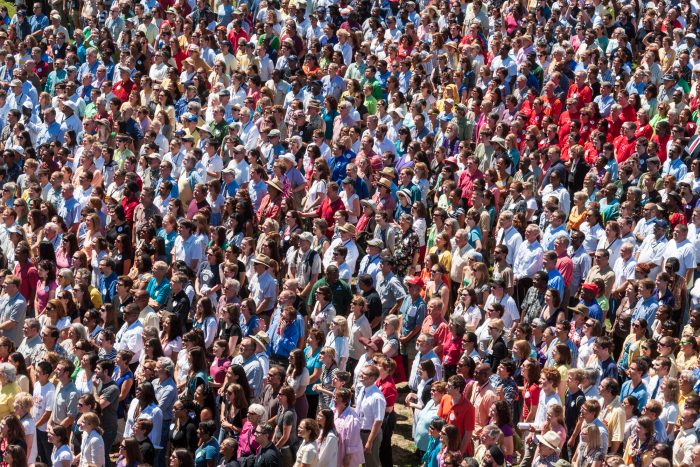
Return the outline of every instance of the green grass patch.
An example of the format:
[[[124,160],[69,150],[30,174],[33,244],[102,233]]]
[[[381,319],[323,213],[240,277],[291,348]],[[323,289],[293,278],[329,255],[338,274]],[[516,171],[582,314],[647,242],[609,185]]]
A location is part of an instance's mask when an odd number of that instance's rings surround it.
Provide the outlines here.
[[[10,17],[14,16],[16,12],[16,8],[14,2],[9,2],[4,0],[0,0],[0,6],[4,5],[5,6],[7,7]]]

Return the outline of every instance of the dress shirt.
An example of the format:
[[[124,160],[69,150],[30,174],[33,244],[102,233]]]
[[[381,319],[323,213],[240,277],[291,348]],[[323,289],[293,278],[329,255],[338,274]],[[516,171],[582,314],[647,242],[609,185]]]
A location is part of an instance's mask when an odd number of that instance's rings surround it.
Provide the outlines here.
[[[544,252],[539,242],[537,241],[532,242],[524,241],[519,246],[516,252],[513,268],[514,279],[519,279],[527,277],[531,277],[538,271],[542,269]]]

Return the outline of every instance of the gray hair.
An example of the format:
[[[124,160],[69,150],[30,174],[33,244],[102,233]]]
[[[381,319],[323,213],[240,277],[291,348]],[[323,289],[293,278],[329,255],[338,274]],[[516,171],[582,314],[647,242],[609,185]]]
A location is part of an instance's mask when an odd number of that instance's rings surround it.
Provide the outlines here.
[[[256,404],[251,404],[248,408],[248,412],[251,413],[255,414],[261,417],[265,416],[266,415],[266,411],[265,407],[259,404],[255,403]]]
[[[39,321],[37,319],[33,318],[29,318],[25,320],[25,324],[30,328],[39,330],[41,329],[41,325]]]
[[[687,380],[690,385],[690,386],[694,386],[697,382],[698,378],[694,373],[693,371],[689,370],[685,370],[680,373],[680,376],[684,376],[682,377]]]
[[[589,383],[594,384],[596,383],[600,375],[600,373],[598,369],[594,368],[584,368],[583,371],[585,376]]]
[[[235,279],[231,278],[227,278],[225,282],[225,286],[231,287],[235,290],[235,294],[233,295],[237,295],[239,293],[241,286],[239,281]]]
[[[428,345],[432,348],[434,344],[434,337],[431,335],[427,333],[421,333],[421,335],[425,340],[427,345]]]
[[[175,366],[173,362],[170,358],[166,357],[160,357],[157,361],[168,375],[171,376],[173,375],[175,370]]]
[[[17,375],[17,371],[13,364],[5,362],[5,363],[0,364],[0,374],[2,374],[2,378],[5,383],[15,383]]]
[[[70,330],[72,330],[78,336],[78,340],[86,340],[88,339],[87,335],[87,331],[84,325],[83,325],[79,323],[72,323],[70,326]]]

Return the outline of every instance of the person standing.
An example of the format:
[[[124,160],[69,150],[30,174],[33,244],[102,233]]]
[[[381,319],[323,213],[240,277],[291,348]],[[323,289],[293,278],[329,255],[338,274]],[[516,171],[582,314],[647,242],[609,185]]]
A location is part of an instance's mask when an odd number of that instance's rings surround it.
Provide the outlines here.
[[[382,439],[382,422],[385,416],[386,406],[386,401],[380,389],[376,386],[376,382],[379,376],[379,369],[374,365],[369,365],[362,369],[359,378],[360,383],[357,388],[356,409],[358,411],[360,420],[360,433],[364,448],[365,456],[365,467],[380,467],[379,450]]]
[[[117,412],[119,403],[120,389],[112,378],[115,365],[113,360],[103,359],[96,364],[93,378],[93,382],[97,401],[101,408],[101,426],[103,430],[103,439],[106,451],[108,454],[117,436],[117,431],[118,421]],[[107,454],[105,461],[107,466],[111,466],[111,460]]]

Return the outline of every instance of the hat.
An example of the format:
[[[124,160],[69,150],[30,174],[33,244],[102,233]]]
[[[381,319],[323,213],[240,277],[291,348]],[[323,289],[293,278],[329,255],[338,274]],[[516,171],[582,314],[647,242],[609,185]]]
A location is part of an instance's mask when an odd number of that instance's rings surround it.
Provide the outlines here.
[[[360,201],[361,206],[369,207],[373,212],[376,212],[377,206],[375,202],[373,200],[369,199],[364,199]]]
[[[197,130],[201,132],[205,132],[210,134],[212,133],[210,129],[206,126],[204,125],[200,125],[196,127]]]
[[[479,252],[475,250],[472,250],[467,253],[467,257],[468,259],[472,259],[477,262],[483,262],[483,255]]]
[[[11,88],[12,87],[17,86],[22,86],[22,81],[18,79],[13,79],[10,83]]]
[[[384,167],[383,169],[382,167],[381,173],[386,176],[391,178],[392,179],[395,177],[396,173],[394,168],[390,167]]]
[[[186,133],[185,131],[180,129],[175,131],[174,135],[178,137],[182,137],[186,135]]]
[[[268,186],[270,186],[274,188],[280,192],[281,193],[284,191],[282,186],[279,180],[275,179],[273,179],[266,182]]]
[[[7,231],[8,233],[21,234],[21,229],[15,224],[8,228]]]
[[[506,147],[506,143],[504,139],[500,137],[496,136],[492,138],[491,137],[491,142],[494,144],[498,145],[504,149],[508,149]]]
[[[279,160],[289,162],[293,164],[291,165],[295,165],[296,164],[296,160],[294,156],[290,153],[286,153],[286,154],[279,156]]]
[[[270,267],[270,259],[267,255],[259,254],[261,255],[256,255],[255,259],[252,261],[255,263],[261,264],[267,267]]]
[[[666,74],[663,76],[663,80],[666,80],[675,81],[675,79],[674,75],[670,74]]]
[[[423,280],[420,276],[408,276],[404,281],[406,284],[416,286],[420,288],[424,288],[425,284]]]
[[[552,467],[571,467],[571,464],[567,461],[563,459],[558,459],[554,464],[553,462]]]
[[[273,129],[269,131],[269,137],[271,138],[276,137],[280,137],[281,135],[280,131],[277,129]]]
[[[387,188],[387,189],[391,189],[392,183],[391,181],[385,178],[381,178],[378,183],[378,184]]]
[[[342,224],[344,225],[339,226],[339,230],[343,232],[347,233],[353,236],[357,233],[356,232],[355,226],[349,223]]]
[[[194,137],[191,135],[187,135],[186,133],[186,135],[182,137],[182,141],[185,142],[194,142]]]
[[[197,115],[192,114],[188,114],[185,118],[186,121],[193,122],[197,122],[198,120],[198,119]]]
[[[402,119],[404,118],[406,113],[403,109],[399,107],[392,110],[392,112],[397,114],[398,115],[400,119]]]
[[[373,349],[375,351],[379,351],[384,347],[384,342],[382,338],[378,336],[374,336],[370,338],[365,337],[361,337],[357,340],[363,345]]]
[[[502,279],[496,279],[491,282],[492,287],[493,286],[495,286],[501,288],[505,288],[506,286],[506,282]]]
[[[166,11],[166,13],[168,13],[177,14],[177,10],[173,7],[169,7]]]
[[[544,445],[556,451],[560,449],[562,443],[559,434],[553,431],[549,431],[541,435],[536,436],[539,442]]]
[[[593,283],[584,283],[581,287],[582,290],[587,290],[591,292],[595,295],[597,296],[599,292],[598,286]]]
[[[68,100],[61,101],[65,106],[69,108],[74,112],[77,110],[77,106],[75,102]]]
[[[18,16],[21,16],[26,17],[27,13],[25,10],[18,10],[17,13]]]
[[[234,147],[234,152],[243,152],[245,151],[245,147],[242,145],[240,144]]]
[[[664,229],[664,230],[668,229],[669,226],[667,221],[663,219],[655,219],[654,224],[656,226],[658,226]]]
[[[410,202],[412,198],[412,195],[409,189],[405,188],[404,188],[397,191],[397,195],[402,195],[406,197]]]
[[[218,95],[221,97],[228,96],[230,96],[230,91],[228,89],[224,89],[220,91],[219,91]]]
[[[456,170],[458,167],[458,163],[455,157],[449,157],[443,160],[445,164],[453,166],[454,169]]]
[[[234,169],[230,167],[226,167],[222,172],[224,174],[235,174],[235,170]]]
[[[313,99],[309,101],[308,106],[308,107],[317,108],[319,109],[322,108],[321,104],[318,100],[314,99]]]
[[[375,247],[380,249],[384,249],[384,244],[382,240],[374,238],[367,241],[367,246],[370,247]]]
[[[587,317],[589,313],[588,307],[581,303],[580,303],[573,307],[568,307],[568,309],[572,311],[575,314],[579,314],[583,315]]]
[[[253,336],[250,336],[252,340],[253,340],[258,344],[266,350],[270,340],[267,334],[263,331],[259,331],[258,333]]]
[[[119,72],[130,73],[130,69],[124,66],[118,66],[117,68]]]
[[[685,35],[685,39],[691,39],[696,40],[697,38],[696,34],[692,33],[689,33]]]
[[[445,100],[446,105],[447,104],[454,105],[454,100],[455,99],[449,98]]]
[[[313,242],[313,234],[309,232],[302,232],[299,236],[300,241],[304,241]]]
[[[453,116],[449,114],[442,114],[444,115],[440,115],[438,119],[439,119],[440,122],[450,122],[453,118]]]

